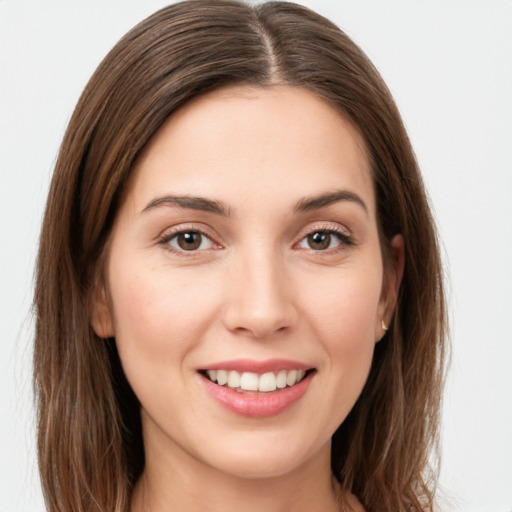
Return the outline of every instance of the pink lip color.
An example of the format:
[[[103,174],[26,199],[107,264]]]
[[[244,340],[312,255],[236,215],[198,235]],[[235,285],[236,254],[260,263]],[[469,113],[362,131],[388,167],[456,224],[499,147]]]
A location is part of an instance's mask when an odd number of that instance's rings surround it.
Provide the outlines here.
[[[207,390],[213,398],[230,411],[244,416],[256,418],[262,418],[274,416],[283,412],[297,402],[306,392],[312,379],[313,375],[309,374],[299,383],[287,388],[281,389],[268,393],[243,393],[215,384],[205,377],[201,378]],[[227,369],[224,365],[223,369]]]
[[[312,368],[312,365],[309,365],[295,361],[283,359],[274,359],[261,361],[246,359],[238,359],[236,360],[232,360],[220,362],[205,366],[200,370],[234,370],[240,372],[252,372],[260,374],[271,372],[278,372],[282,370],[307,370]]]

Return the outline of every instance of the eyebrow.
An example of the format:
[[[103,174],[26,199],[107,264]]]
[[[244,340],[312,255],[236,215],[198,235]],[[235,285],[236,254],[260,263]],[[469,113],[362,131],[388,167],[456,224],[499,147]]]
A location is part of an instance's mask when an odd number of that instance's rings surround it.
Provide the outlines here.
[[[143,213],[162,206],[178,206],[182,208],[197,210],[211,213],[223,216],[229,216],[229,209],[222,202],[198,196],[184,195],[166,195],[151,200],[142,211],[141,213]]]
[[[295,208],[295,212],[307,212],[317,210],[338,202],[347,201],[357,204],[362,207],[366,214],[370,213],[367,206],[361,197],[352,191],[346,190],[337,190],[335,191],[321,194],[311,197],[307,197],[298,202]]]
[[[226,217],[230,215],[230,209],[219,201],[198,196],[186,195],[166,195],[152,199],[141,212],[142,213],[164,206],[177,206],[182,208],[203,211]],[[337,190],[302,199],[294,208],[295,212],[304,213],[320,209],[342,201],[348,201],[359,205],[368,215],[368,209],[365,203],[360,196],[353,192],[348,190]]]

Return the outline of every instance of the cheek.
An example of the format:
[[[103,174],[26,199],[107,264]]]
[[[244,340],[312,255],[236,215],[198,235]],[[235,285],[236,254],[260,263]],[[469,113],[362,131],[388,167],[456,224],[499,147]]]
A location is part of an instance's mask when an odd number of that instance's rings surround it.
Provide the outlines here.
[[[331,399],[334,410],[343,410],[342,416],[347,414],[359,395],[366,381],[372,361],[375,344],[375,327],[381,291],[381,274],[377,271],[373,273],[347,273],[339,278],[323,283],[318,292],[308,294],[307,305],[302,313],[307,317],[316,337],[326,354],[326,373],[333,383]],[[344,406],[339,408],[340,401]]]
[[[139,333],[150,342],[154,335],[157,339],[163,336],[169,341],[169,333],[176,333],[175,341],[179,344],[180,338],[185,337],[199,326],[197,311],[207,311],[211,304],[211,298],[203,286],[200,290],[195,281],[177,273],[167,272],[158,269],[135,273],[118,269],[111,277],[114,308],[114,320],[116,328],[116,336],[130,336],[130,334]]]
[[[157,269],[136,273],[123,272],[123,268],[118,268],[110,275],[116,343],[125,372],[134,389],[142,385],[150,390],[152,386],[173,385],[179,382],[187,367],[187,356],[201,339],[208,324],[208,319],[215,316],[215,306],[208,293],[193,293],[194,283],[189,280],[170,275]],[[161,379],[165,374],[165,384]]]
[[[321,334],[321,338],[334,349],[344,347],[348,350],[357,350],[361,345],[374,344],[375,323],[377,317],[381,293],[382,274],[377,270],[373,272],[352,272],[348,270],[327,280],[307,295],[304,301],[305,306],[303,313],[311,318],[311,322]]]

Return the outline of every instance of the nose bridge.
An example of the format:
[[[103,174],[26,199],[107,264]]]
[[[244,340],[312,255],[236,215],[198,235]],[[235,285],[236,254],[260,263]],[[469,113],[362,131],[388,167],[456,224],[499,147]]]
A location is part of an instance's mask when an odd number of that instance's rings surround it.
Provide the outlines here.
[[[240,254],[233,263],[231,288],[225,317],[227,326],[230,330],[247,333],[257,337],[266,337],[278,331],[282,331],[293,326],[296,320],[296,312],[283,258],[274,247],[260,243],[257,247]]]

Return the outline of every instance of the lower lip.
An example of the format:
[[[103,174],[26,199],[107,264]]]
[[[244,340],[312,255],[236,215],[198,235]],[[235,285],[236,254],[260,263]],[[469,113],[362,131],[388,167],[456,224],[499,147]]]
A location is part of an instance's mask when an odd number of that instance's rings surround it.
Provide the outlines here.
[[[299,401],[306,392],[312,379],[313,374],[308,374],[301,382],[292,386],[267,393],[245,393],[236,391],[232,389],[217,385],[206,378],[202,377],[206,389],[214,399],[227,409],[237,414],[249,417],[260,418],[275,416],[283,412]]]

